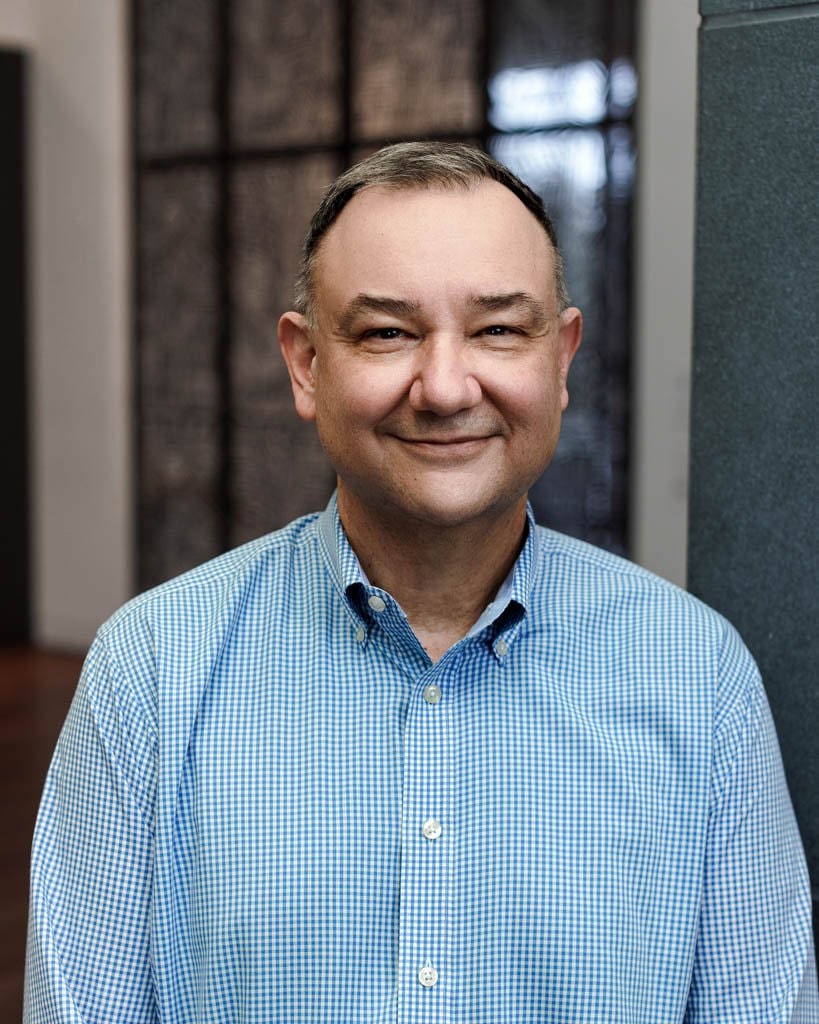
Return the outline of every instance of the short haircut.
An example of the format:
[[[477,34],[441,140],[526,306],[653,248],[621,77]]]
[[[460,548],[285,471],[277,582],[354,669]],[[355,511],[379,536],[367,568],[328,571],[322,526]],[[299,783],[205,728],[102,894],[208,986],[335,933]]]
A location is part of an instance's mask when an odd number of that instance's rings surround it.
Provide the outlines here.
[[[550,243],[553,256],[558,312],[565,310],[570,303],[565,281],[563,262],[553,225],[540,197],[505,166],[475,147],[463,143],[411,142],[387,146],[348,169],[329,187],[313,217],[304,243],[300,268],[295,287],[295,308],[314,326],[315,321],[314,268],[321,240],[353,197],[364,189],[378,187],[395,190],[443,188],[467,190],[486,180],[496,181],[513,193],[535,217],[542,227]]]

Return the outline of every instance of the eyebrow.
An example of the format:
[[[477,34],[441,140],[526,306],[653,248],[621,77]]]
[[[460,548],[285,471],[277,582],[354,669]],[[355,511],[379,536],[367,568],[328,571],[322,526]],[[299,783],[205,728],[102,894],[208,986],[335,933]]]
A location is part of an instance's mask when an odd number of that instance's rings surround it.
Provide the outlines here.
[[[364,313],[381,313],[398,319],[415,318],[421,315],[422,307],[420,301],[359,293],[347,305],[340,314],[336,322],[336,330],[342,334],[347,334],[352,330],[357,317]],[[474,294],[467,296],[466,305],[476,311],[488,313],[502,312],[513,309],[522,309],[536,321],[549,321],[549,315],[546,305],[528,292],[519,291],[515,292],[492,294]]]
[[[337,330],[341,333],[348,333],[359,315],[369,312],[382,313],[390,317],[403,318],[417,317],[421,311],[421,305],[417,301],[370,295],[361,293],[348,303],[339,316],[336,325]]]
[[[516,292],[493,294],[476,294],[468,297],[467,304],[477,310],[484,312],[501,312],[513,309],[523,309],[537,319],[549,320],[549,313],[545,304],[529,293],[520,291]]]

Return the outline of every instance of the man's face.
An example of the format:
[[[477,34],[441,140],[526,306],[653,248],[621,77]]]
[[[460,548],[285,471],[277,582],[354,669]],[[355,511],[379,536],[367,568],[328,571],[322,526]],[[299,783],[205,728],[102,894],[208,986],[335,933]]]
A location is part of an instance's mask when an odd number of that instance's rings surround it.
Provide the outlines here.
[[[314,331],[296,314],[284,314],[279,335],[292,378],[297,410],[304,419],[316,421],[320,439],[338,475],[340,506],[386,521],[454,526],[522,508],[527,491],[549,462],[557,445],[561,413],[567,406],[566,375],[580,339],[580,311],[557,314],[553,262],[549,241],[536,219],[512,193],[496,182],[485,182],[468,191],[365,189],[351,200],[321,242],[314,278],[317,315]]]

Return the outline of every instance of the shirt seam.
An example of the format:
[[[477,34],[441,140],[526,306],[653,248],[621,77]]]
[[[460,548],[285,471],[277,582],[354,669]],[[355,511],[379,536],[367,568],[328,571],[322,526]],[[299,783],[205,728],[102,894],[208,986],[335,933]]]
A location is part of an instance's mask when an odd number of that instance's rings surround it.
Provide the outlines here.
[[[751,719],[757,702],[756,685],[759,676],[755,673],[746,678],[733,700],[718,721],[718,710],[717,706],[725,668],[724,661],[729,638],[729,630],[723,625],[720,647],[717,658],[717,691],[715,696],[712,759],[712,779],[715,779],[714,759],[721,744],[730,727],[733,710],[742,704],[741,718],[737,728],[737,735],[724,776],[724,782],[712,798],[709,810],[709,817],[720,803],[729,787],[735,771],[738,759],[752,725]]]
[[[149,836],[153,839],[155,832],[154,824],[146,815],[143,805],[122,766],[113,746],[101,724],[101,718],[91,686],[85,686],[83,692],[93,719],[97,733],[121,781],[129,795]],[[111,666],[117,673],[123,682],[128,682],[126,677],[113,654],[101,638],[100,643]],[[128,740],[129,751],[128,756],[137,775],[144,781],[145,776],[131,750],[131,736],[125,729]],[[157,733],[146,723],[156,745]]]

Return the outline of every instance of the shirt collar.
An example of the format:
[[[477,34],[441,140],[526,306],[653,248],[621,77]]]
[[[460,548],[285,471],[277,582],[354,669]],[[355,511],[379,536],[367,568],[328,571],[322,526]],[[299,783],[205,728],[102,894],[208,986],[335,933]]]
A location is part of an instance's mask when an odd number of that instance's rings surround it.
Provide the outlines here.
[[[540,540],[531,505],[527,502],[527,529],[525,541],[519,555],[490,605],[485,610],[468,634],[473,636],[495,622],[502,616],[518,621],[528,610],[539,554]],[[356,614],[361,614],[361,595],[365,589],[371,586],[347,538],[338,513],[337,496],[335,492],[319,517],[318,530],[335,581]]]
[[[329,560],[331,570],[336,582],[346,595],[351,586],[365,581],[364,574],[357,557],[350,545],[340,519],[337,504],[337,493],[334,492],[324,511],[320,515],[318,523],[320,536]]]

